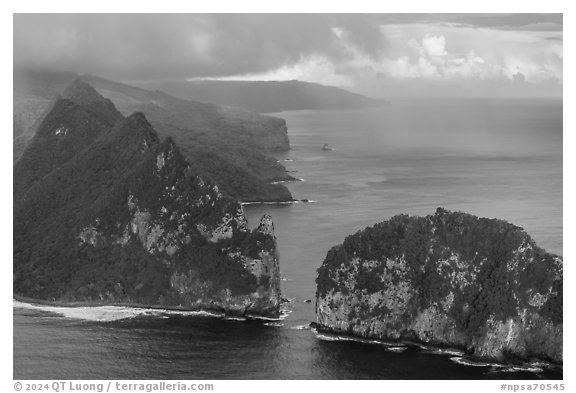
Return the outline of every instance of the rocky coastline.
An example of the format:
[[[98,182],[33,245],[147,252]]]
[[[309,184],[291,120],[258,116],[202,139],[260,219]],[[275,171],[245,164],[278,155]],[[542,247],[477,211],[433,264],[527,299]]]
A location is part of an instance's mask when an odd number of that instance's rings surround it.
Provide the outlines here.
[[[279,316],[280,280],[277,248],[273,222],[269,215],[264,215],[256,229],[250,231],[241,204],[223,194],[220,189],[194,170],[171,137],[162,141],[142,112],[124,118],[115,108],[111,101],[104,98],[85,82],[75,81],[66,91],[66,97],[58,99],[39,127],[38,131],[13,170],[18,181],[14,189],[14,294],[28,298],[58,301],[63,304],[125,304],[221,311],[231,315],[259,315],[273,318]]]
[[[563,334],[562,313],[562,258],[544,251],[520,228],[501,220],[485,219],[462,213],[438,209],[436,214],[424,217],[397,216],[346,238],[343,244],[331,249],[318,273],[316,306],[317,330],[393,342],[411,341],[427,345],[462,349],[474,359],[525,360],[537,359],[559,364],[563,362],[562,341]]]

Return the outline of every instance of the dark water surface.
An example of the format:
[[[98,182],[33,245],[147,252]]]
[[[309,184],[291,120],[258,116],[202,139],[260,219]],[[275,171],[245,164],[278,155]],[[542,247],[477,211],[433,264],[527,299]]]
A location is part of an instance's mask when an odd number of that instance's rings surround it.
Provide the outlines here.
[[[562,101],[482,101],[464,100],[428,102],[395,102],[391,107],[355,111],[293,112],[276,114],[287,120],[292,150],[278,157],[294,175],[306,181],[287,184],[296,199],[308,199],[315,202],[281,206],[267,205],[245,207],[250,223],[257,223],[263,213],[272,213],[278,238],[283,294],[292,301],[285,308],[285,319],[276,322],[236,321],[213,317],[167,314],[156,311],[135,313],[117,308],[65,310],[14,304],[14,378],[157,379],[467,379],[521,379],[562,378],[561,370],[551,370],[541,365],[531,365],[531,371],[497,365],[461,365],[456,354],[438,354],[429,349],[391,347],[384,345],[341,340],[317,334],[305,326],[314,320],[314,299],[316,271],[331,246],[341,243],[345,236],[399,213],[432,214],[438,206],[487,217],[502,218],[525,228],[541,247],[562,255]],[[326,142],[334,151],[321,151]]]

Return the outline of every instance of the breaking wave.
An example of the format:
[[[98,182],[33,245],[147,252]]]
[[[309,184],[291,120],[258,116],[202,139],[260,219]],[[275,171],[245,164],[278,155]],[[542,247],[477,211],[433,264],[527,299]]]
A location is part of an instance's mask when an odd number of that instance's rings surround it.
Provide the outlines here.
[[[408,348],[402,344],[394,343],[390,343],[382,341],[366,339],[347,336],[336,335],[327,333],[319,333],[315,328],[311,328],[317,339],[328,341],[354,342],[365,344],[379,345],[387,347],[388,350],[392,350],[394,352],[400,352]]]
[[[458,356],[462,356],[466,353],[463,351],[458,349],[448,348],[441,348],[425,347],[421,347],[425,353],[433,354],[438,355],[445,355]]]
[[[290,310],[281,310],[281,315],[277,318],[270,318],[262,316],[251,316],[247,317],[237,316],[228,316],[223,313],[200,310],[196,311],[172,310],[166,309],[119,306],[58,306],[27,303],[13,300],[13,307],[17,308],[44,312],[59,315],[66,318],[96,322],[111,322],[140,317],[169,318],[173,316],[178,317],[207,317],[218,318],[230,321],[235,321],[244,322],[250,319],[265,321],[269,323],[276,323],[285,319],[292,311]]]
[[[291,326],[290,328],[292,330],[310,330],[311,328],[309,324],[306,324],[304,325]]]
[[[68,318],[87,321],[102,322],[108,322],[145,316],[154,317],[187,316],[224,317],[224,315],[219,313],[204,311],[184,311],[149,308],[140,308],[121,306],[81,306],[75,307],[58,306],[24,303],[13,299],[13,307],[18,308],[39,311],[56,314]]]
[[[283,323],[279,322],[267,322],[263,325],[270,327],[283,327],[284,325]]]
[[[543,368],[540,367],[534,364],[518,365],[503,364],[490,362],[475,361],[461,357],[453,357],[449,359],[461,365],[476,367],[489,367],[493,369],[498,372],[525,372],[538,373],[543,372]]]
[[[271,202],[243,202],[239,203],[243,206],[256,205],[287,205],[300,203],[301,202],[297,200],[293,200],[291,201]]]

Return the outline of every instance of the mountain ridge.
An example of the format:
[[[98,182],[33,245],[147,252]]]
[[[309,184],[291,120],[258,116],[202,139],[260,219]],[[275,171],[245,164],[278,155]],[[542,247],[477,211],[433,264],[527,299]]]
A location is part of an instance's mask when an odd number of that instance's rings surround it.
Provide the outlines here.
[[[48,112],[53,98],[60,96],[69,83],[76,79],[80,79],[95,87],[104,98],[112,101],[124,115],[142,111],[161,137],[173,136],[191,164],[205,173],[206,178],[220,185],[222,192],[235,199],[243,201],[289,201],[293,199],[287,188],[282,185],[270,183],[281,180],[293,180],[284,167],[271,157],[269,153],[290,149],[285,120],[232,109],[221,108],[214,105],[181,100],[159,92],[153,92],[97,77],[72,74],[23,69],[15,69],[14,82],[14,163],[34,134],[39,124],[38,119]],[[109,105],[103,100],[100,109],[105,112]]]
[[[118,113],[119,117],[109,117],[99,116],[97,111],[88,110],[84,107],[68,99],[60,98],[55,101],[46,117],[40,122],[37,133],[14,166],[14,171],[19,175],[14,177],[14,194],[16,198],[23,190],[52,171],[56,167],[73,158],[76,152],[89,145],[104,133],[108,133],[122,116]]]
[[[386,100],[372,98],[337,87],[295,80],[287,81],[253,81],[231,80],[207,80],[140,82],[140,86],[162,91],[180,98],[208,102],[215,104],[241,108],[259,113],[272,113],[297,110],[344,110],[383,106],[390,103]]]

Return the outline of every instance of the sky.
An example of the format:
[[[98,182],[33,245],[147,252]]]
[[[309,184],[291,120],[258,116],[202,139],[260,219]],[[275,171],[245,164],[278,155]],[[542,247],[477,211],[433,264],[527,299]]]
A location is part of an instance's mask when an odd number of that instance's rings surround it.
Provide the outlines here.
[[[337,86],[378,98],[421,96],[425,97],[562,96],[563,68],[563,14],[14,14],[13,47],[14,65],[72,71],[84,74],[92,74],[129,83],[173,79],[274,80],[300,80]]]

